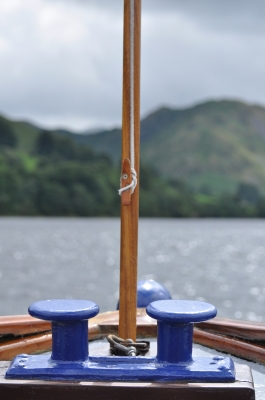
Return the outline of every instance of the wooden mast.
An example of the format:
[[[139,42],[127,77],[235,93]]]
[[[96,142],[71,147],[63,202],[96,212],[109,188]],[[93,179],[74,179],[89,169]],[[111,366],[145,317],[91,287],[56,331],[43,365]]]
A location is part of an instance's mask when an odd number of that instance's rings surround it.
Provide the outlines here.
[[[137,296],[137,273],[138,251],[138,226],[139,204],[139,161],[140,139],[140,46],[141,24],[141,0],[124,0],[124,33],[123,66],[123,99],[122,122],[122,163],[121,188],[131,183],[132,178],[131,174],[132,160],[134,156],[134,168],[137,174],[138,183],[133,193],[131,189],[122,193],[121,198],[121,237],[120,260],[120,291],[119,336],[123,338],[130,338],[136,341],[136,318]],[[134,143],[134,155],[132,155],[130,136],[133,135]]]

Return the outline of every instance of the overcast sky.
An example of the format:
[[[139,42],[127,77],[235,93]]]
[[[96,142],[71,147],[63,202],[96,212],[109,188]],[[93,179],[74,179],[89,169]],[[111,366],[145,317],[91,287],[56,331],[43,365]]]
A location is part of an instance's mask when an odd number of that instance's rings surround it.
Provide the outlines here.
[[[79,130],[96,127],[109,127],[121,124],[123,0],[1,0],[0,5],[0,113],[9,117],[31,121],[45,127],[63,127]],[[231,98],[265,105],[265,0],[142,0],[142,42],[141,111],[143,116],[163,105],[182,108],[211,99]]]

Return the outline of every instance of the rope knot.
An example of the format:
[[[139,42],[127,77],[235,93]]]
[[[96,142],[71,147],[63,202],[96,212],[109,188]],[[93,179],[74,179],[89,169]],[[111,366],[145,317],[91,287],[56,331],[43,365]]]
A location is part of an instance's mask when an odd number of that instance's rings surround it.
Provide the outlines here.
[[[123,192],[130,190],[131,189],[132,189],[132,193],[133,193],[137,185],[137,174],[134,168],[131,168],[132,180],[132,182],[128,185],[124,187],[119,189],[118,192],[120,196]]]

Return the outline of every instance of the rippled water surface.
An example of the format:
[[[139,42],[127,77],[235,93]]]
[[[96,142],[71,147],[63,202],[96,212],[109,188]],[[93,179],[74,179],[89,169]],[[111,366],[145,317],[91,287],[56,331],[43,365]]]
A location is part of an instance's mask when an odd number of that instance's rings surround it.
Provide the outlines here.
[[[218,309],[219,316],[257,321],[265,321],[264,307],[265,303],[265,220],[189,220],[167,219],[141,219],[139,227],[139,279],[152,278],[164,284],[175,298],[204,300],[213,303]],[[97,302],[102,311],[115,309],[118,297],[119,277],[119,219],[15,218],[0,218],[0,315],[27,313],[27,306],[36,300],[52,298],[85,298]]]

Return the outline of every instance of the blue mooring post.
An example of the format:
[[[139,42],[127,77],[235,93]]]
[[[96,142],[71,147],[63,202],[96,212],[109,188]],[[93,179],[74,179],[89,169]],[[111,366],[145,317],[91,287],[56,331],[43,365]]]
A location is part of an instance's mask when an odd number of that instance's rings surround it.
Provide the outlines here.
[[[84,361],[88,359],[88,320],[98,314],[99,308],[96,304],[90,301],[80,300],[48,300],[34,303],[29,308],[29,314],[40,319],[51,321],[52,329],[52,349],[51,360],[60,361]]]
[[[207,320],[216,316],[217,312],[216,308],[212,305],[207,303],[194,301],[177,300],[164,300],[160,301],[156,301],[147,306],[146,311],[148,315],[157,320],[157,359],[159,362],[178,363],[187,363],[192,361],[193,323]]]
[[[80,380],[103,381],[164,381],[219,382],[234,382],[235,374],[233,361],[228,357],[192,357],[192,347],[193,323],[203,321],[216,316],[216,308],[208,303],[180,300],[162,300],[153,302],[147,306],[147,313],[158,321],[157,342],[157,356],[117,356],[95,357],[89,356],[88,343],[88,319],[94,317],[99,312],[99,308],[94,302],[83,300],[48,300],[35,303],[29,307],[29,313],[35,317],[51,321],[52,325],[52,352],[39,355],[31,355],[21,354],[14,359],[6,373],[6,378],[13,379]]]

